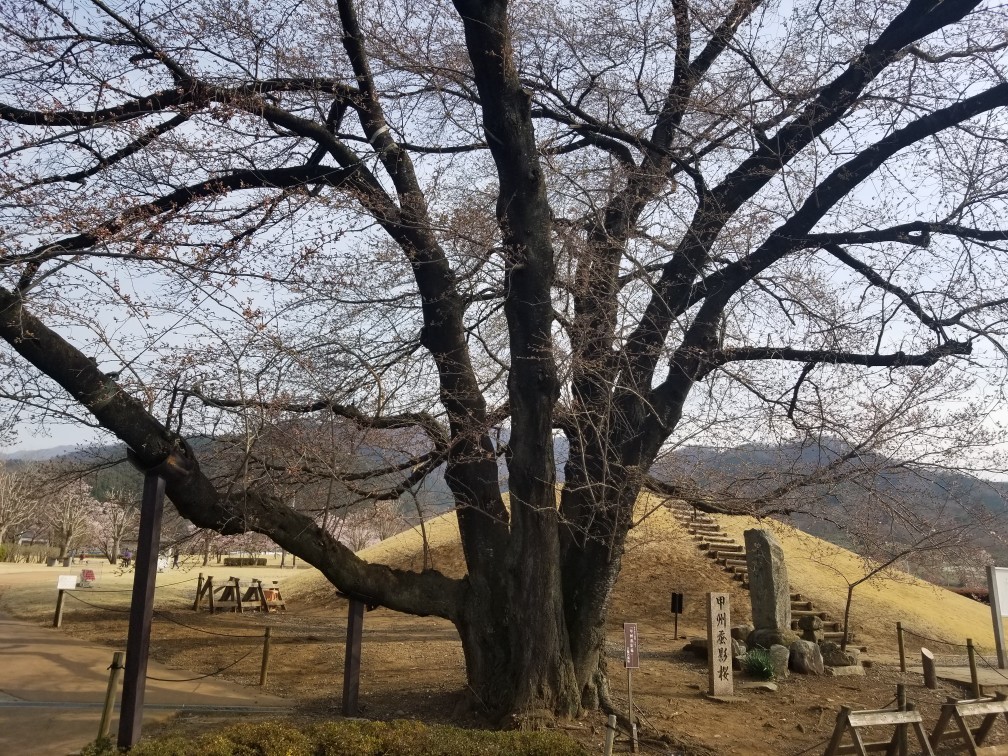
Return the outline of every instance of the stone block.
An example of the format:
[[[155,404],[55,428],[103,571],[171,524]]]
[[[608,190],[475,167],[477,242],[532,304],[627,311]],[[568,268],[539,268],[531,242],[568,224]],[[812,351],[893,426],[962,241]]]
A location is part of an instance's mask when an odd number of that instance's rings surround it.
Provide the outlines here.
[[[767,531],[759,529],[748,529],[744,533],[753,623],[756,629],[785,629],[791,627],[791,605],[790,590],[783,550],[775,538]]]
[[[792,671],[802,674],[823,675],[824,671],[823,658],[817,643],[798,639],[789,647],[790,655],[790,661],[789,666]]]

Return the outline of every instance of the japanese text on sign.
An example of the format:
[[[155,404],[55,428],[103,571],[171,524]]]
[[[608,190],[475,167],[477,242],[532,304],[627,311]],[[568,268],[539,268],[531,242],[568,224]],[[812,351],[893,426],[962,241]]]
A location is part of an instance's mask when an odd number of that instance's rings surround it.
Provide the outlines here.
[[[730,626],[730,610],[728,593],[708,593],[708,615],[709,679],[709,691],[711,695],[731,695],[733,691]]]
[[[634,669],[639,667],[639,655],[637,627],[636,623],[624,623],[625,657],[625,667],[629,669]]]

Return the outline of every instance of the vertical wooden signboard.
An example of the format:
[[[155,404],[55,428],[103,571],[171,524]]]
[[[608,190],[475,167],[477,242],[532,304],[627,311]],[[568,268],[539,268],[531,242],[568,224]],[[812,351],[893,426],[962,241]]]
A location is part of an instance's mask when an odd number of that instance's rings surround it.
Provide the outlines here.
[[[726,696],[734,694],[733,683],[730,628],[731,628],[729,594],[709,592],[707,606],[708,641],[709,657],[709,696]]]

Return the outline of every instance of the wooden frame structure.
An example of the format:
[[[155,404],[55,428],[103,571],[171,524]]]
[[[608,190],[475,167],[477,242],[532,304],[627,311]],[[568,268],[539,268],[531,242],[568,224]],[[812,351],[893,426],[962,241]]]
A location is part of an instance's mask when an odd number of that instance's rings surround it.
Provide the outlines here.
[[[870,752],[881,751],[890,756],[895,756],[900,750],[900,744],[906,742],[907,728],[912,729],[918,740],[923,755],[934,756],[931,744],[924,730],[920,713],[910,708],[905,711],[887,709],[879,710],[852,711],[849,707],[842,707],[838,714],[834,731],[823,756],[839,756],[843,754],[856,754],[866,756]],[[895,730],[891,740],[865,743],[858,730],[863,727],[895,726]],[[852,741],[851,745],[840,745],[845,733],[849,734]]]
[[[967,753],[973,756],[1006,752],[1003,746],[993,746],[983,747],[982,744],[993,727],[999,715],[1004,715],[1008,721],[1008,696],[999,692],[996,697],[960,700],[950,698],[942,707],[942,712],[930,738],[932,745],[936,747],[944,741],[961,739],[962,743],[958,748],[965,748]],[[977,728],[970,728],[964,718],[982,716],[983,720]],[[949,726],[954,721],[957,729],[948,730]]]
[[[222,585],[215,589],[212,576],[207,576],[204,580],[200,574],[200,581],[197,587],[197,594],[192,608],[198,612],[205,596],[210,612],[225,611],[241,613],[248,611],[261,611],[265,613],[272,611],[286,611],[286,605],[278,584],[274,581],[272,587],[264,588],[262,580],[252,579],[249,586],[242,590],[240,579],[232,576]]]

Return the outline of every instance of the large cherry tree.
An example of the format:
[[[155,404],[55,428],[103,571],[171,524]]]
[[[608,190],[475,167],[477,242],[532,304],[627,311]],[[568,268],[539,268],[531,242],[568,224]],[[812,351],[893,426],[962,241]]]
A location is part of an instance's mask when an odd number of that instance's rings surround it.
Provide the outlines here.
[[[550,2],[376,0],[83,2],[4,0],[0,49],[0,376],[0,394],[21,421],[61,418],[99,427],[128,446],[137,465],[162,471],[170,500],[194,525],[230,535],[255,530],[316,567],[339,589],[401,612],[447,618],[459,629],[473,699],[497,716],[545,708],[565,717],[607,701],[603,647],[606,610],[646,473],[663,448],[711,435],[766,440],[846,433],[849,449],[936,458],[984,439],[1006,315],[1006,10],[981,0],[582,0]],[[441,469],[452,495],[468,572],[461,579],[367,563],[338,542],[322,521],[327,478],[363,499],[414,491]],[[398,447],[363,471],[335,446],[356,433],[367,449]],[[283,478],[295,471],[311,483],[314,505],[290,495]],[[553,449],[562,436],[568,450],[559,485]],[[285,433],[311,442],[276,443]]]

